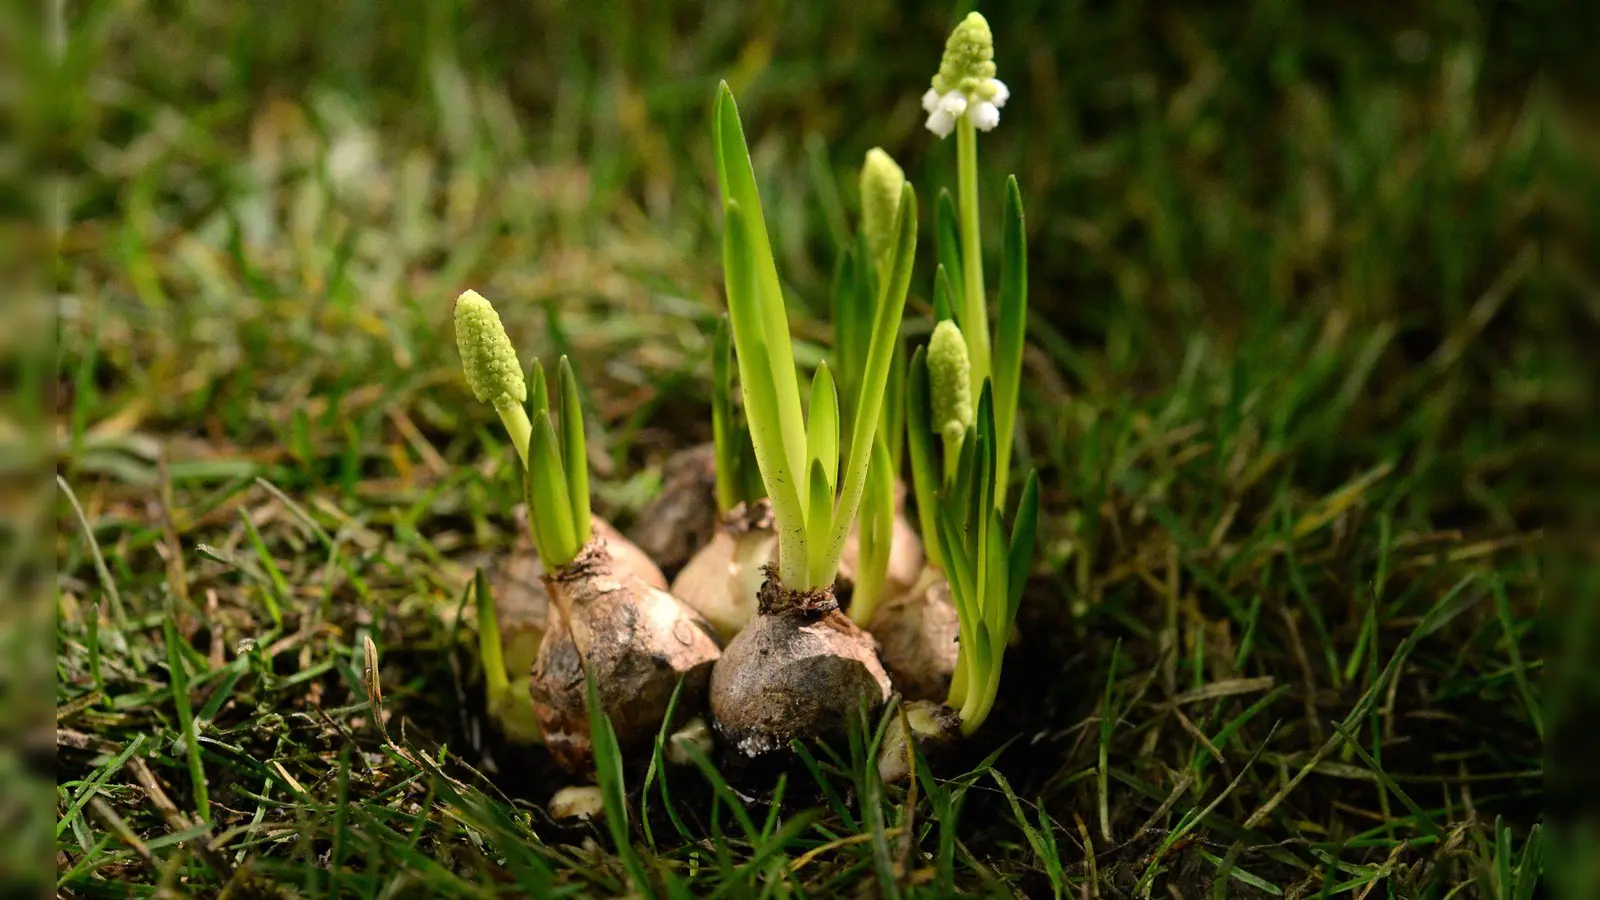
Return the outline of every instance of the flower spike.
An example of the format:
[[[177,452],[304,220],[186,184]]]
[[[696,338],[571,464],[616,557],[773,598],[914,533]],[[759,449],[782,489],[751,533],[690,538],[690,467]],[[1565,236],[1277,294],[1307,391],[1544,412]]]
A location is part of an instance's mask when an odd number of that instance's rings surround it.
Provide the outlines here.
[[[1010,97],[1009,88],[995,77],[993,35],[986,20],[980,13],[972,12],[953,30],[947,41],[939,72],[932,79],[932,85],[922,98],[923,108],[929,115],[925,126],[940,138],[948,137],[964,114],[978,130],[989,131],[999,123],[999,111]]]

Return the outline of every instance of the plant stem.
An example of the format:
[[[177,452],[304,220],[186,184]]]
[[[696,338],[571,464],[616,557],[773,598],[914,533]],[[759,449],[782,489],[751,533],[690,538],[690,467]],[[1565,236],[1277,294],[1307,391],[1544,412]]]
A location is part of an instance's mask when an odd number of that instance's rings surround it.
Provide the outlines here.
[[[528,451],[532,428],[528,415],[522,404],[511,398],[502,396],[494,405],[518,453],[520,460],[526,469],[528,462]]]
[[[976,129],[970,118],[964,115],[957,122],[959,211],[964,287],[960,326],[966,341],[971,367],[972,396],[977,397],[984,381],[990,374],[990,341],[984,292],[979,232],[976,146]]]

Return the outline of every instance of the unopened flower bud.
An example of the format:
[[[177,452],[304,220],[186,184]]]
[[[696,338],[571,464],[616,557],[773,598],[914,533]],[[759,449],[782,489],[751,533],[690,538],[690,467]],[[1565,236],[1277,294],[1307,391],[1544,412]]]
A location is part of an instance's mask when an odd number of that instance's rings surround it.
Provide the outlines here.
[[[860,186],[862,210],[862,227],[867,243],[881,274],[895,245],[899,204],[906,178],[901,167],[881,148],[874,147],[867,152],[860,176]]]
[[[932,427],[948,441],[958,440],[972,423],[974,416],[970,382],[971,372],[970,362],[964,338],[958,326],[951,320],[944,320],[937,325],[931,338],[926,357],[929,385]]]
[[[498,406],[510,399],[519,404],[526,402],[527,392],[525,378],[512,344],[495,309],[489,302],[474,291],[468,290],[461,294],[456,301],[454,315],[457,343],[468,385],[477,399]]]

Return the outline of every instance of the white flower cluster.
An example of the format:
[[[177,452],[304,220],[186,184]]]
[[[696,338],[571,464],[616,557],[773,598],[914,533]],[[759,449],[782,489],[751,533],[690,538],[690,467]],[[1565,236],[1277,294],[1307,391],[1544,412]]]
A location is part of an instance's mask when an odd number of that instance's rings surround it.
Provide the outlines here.
[[[988,78],[979,82],[977,90],[969,94],[955,88],[942,95],[932,86],[923,96],[922,105],[928,116],[926,127],[940,138],[947,137],[952,131],[958,119],[964,115],[970,116],[975,127],[983,131],[989,131],[999,123],[1000,111],[1009,97],[1009,89],[998,78]]]

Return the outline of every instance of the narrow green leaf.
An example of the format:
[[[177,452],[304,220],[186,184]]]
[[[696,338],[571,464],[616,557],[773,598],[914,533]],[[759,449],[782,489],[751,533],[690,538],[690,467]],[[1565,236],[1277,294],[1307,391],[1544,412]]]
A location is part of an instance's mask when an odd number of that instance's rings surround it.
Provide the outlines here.
[[[750,258],[745,215],[737,203],[729,203],[725,210],[724,259],[726,289],[740,382],[751,433],[753,451],[777,520],[780,543],[780,560],[796,560],[803,569],[805,562],[803,539],[805,516],[799,491],[801,476],[791,465],[782,428],[778,418],[776,388],[768,373],[765,338],[761,324],[754,282],[754,266]],[[785,565],[782,574],[787,578],[795,573]],[[804,434],[797,437],[803,455]]]
[[[934,324],[944,321],[954,319],[952,299],[953,295],[952,285],[944,265],[940,264],[936,271],[933,307],[934,311]]]
[[[812,382],[808,421],[808,455],[815,470],[818,463],[826,479],[826,492],[831,499],[834,495],[839,465],[840,446],[838,397],[830,369],[825,361],[818,366]],[[808,517],[808,526],[812,520]]]
[[[903,470],[902,463],[904,453],[905,387],[907,360],[904,342],[897,333],[885,394],[885,405],[878,431],[880,437],[885,440],[891,479],[898,479]]]
[[[936,246],[939,265],[945,270],[949,285],[963,284],[963,276],[958,214],[953,196],[947,189],[941,189],[936,206]],[[949,303],[948,309],[953,312],[959,304]],[[957,324],[965,330],[967,325],[957,319]],[[954,293],[947,293],[947,301],[955,298]]]
[[[888,269],[893,274],[881,286],[863,379],[855,406],[857,418],[852,424],[852,443],[827,554],[830,568],[836,568],[859,504],[871,455],[871,443],[875,436],[883,404],[889,370],[909,288],[917,236],[915,192],[909,183],[902,189],[897,221],[897,238]]]
[[[730,320],[725,313],[718,321],[713,350],[712,420],[715,463],[715,486],[718,510],[724,514],[739,503],[739,466],[742,460],[740,450],[735,444],[732,399],[732,337]]]
[[[574,532],[579,546],[587,544],[592,536],[591,513],[586,450],[585,424],[576,379],[567,356],[562,355],[558,365],[558,383],[561,407],[559,411],[562,464],[566,478]]]
[[[540,361],[536,356],[532,361],[528,378],[528,402],[527,411],[530,421],[537,417],[538,413],[550,410],[550,405],[545,374]]]
[[[846,402],[853,402],[852,381],[858,368],[854,351],[856,343],[857,323],[855,313],[857,308],[855,283],[857,262],[853,247],[847,246],[841,254],[836,265],[831,293],[833,328],[833,357],[837,380],[842,388]]]
[[[646,869],[633,843],[630,827],[622,752],[611,722],[605,714],[596,682],[591,671],[585,668],[584,673],[588,716],[596,771],[596,783],[601,792],[604,812],[603,819],[634,892],[645,897],[653,896],[652,886]]]
[[[1361,759],[1381,785],[1398,799],[1412,815],[1418,826],[1428,834],[1441,842],[1445,840],[1445,834],[1432,817],[1399,786],[1364,748],[1358,738],[1344,725],[1333,721],[1332,726]]]
[[[809,555],[807,561],[808,585],[821,585],[831,583],[834,574],[825,571],[826,563],[826,544],[824,538],[832,520],[835,496],[828,486],[826,473],[821,460],[813,459],[811,476],[808,480],[809,490],[805,543],[806,551]]]
[[[929,425],[928,385],[924,347],[920,346],[913,353],[908,369],[905,402],[906,433],[911,463],[913,488],[928,564],[940,569],[944,567],[936,516],[940,483],[934,445],[934,436]]]
[[[541,555],[547,569],[552,571],[568,564],[575,558],[580,547],[573,526],[572,506],[560,459],[560,450],[548,411],[541,411],[534,419],[526,484],[529,518],[536,531],[536,544],[542,546]]]
[[[993,365],[996,412],[996,503],[1003,509],[1007,495],[1012,444],[1016,425],[1027,314],[1027,260],[1023,210],[1016,177],[1011,175],[1007,183],[1004,220],[998,318]]]
[[[772,388],[773,407],[782,437],[781,452],[788,454],[788,469],[798,474],[797,496],[804,496],[806,469],[804,455],[805,426],[783,294],[771,248],[749,152],[733,95],[725,82],[720,85],[716,119],[716,136],[719,142],[719,167],[724,205],[737,204],[745,218],[744,252],[748,255],[753,277],[753,298],[765,344],[766,367]],[[751,382],[741,362],[741,381],[747,389]],[[742,346],[742,330],[735,321],[735,340]]]
[[[864,626],[870,619],[880,599],[887,580],[889,558],[894,528],[894,474],[887,444],[881,433],[875,441],[857,524],[859,552],[849,613],[852,619]]]
[[[473,588],[478,629],[479,657],[483,669],[489,710],[492,715],[498,710],[509,688],[509,679],[503,656],[502,640],[494,601],[484,569],[480,565],[475,572]]]
[[[1023,592],[1031,567],[1037,531],[1039,508],[1037,471],[1030,471],[1025,482],[1012,528],[1007,555],[1007,575],[1008,595],[1005,600],[1007,609],[1007,630],[1015,620]]]
[[[163,620],[164,640],[166,647],[171,691],[178,727],[185,745],[193,798],[200,819],[209,823],[211,816],[207,778],[202,763],[197,724],[193,715],[190,699],[188,674],[182,663],[178,634],[173,619],[170,615]]]

